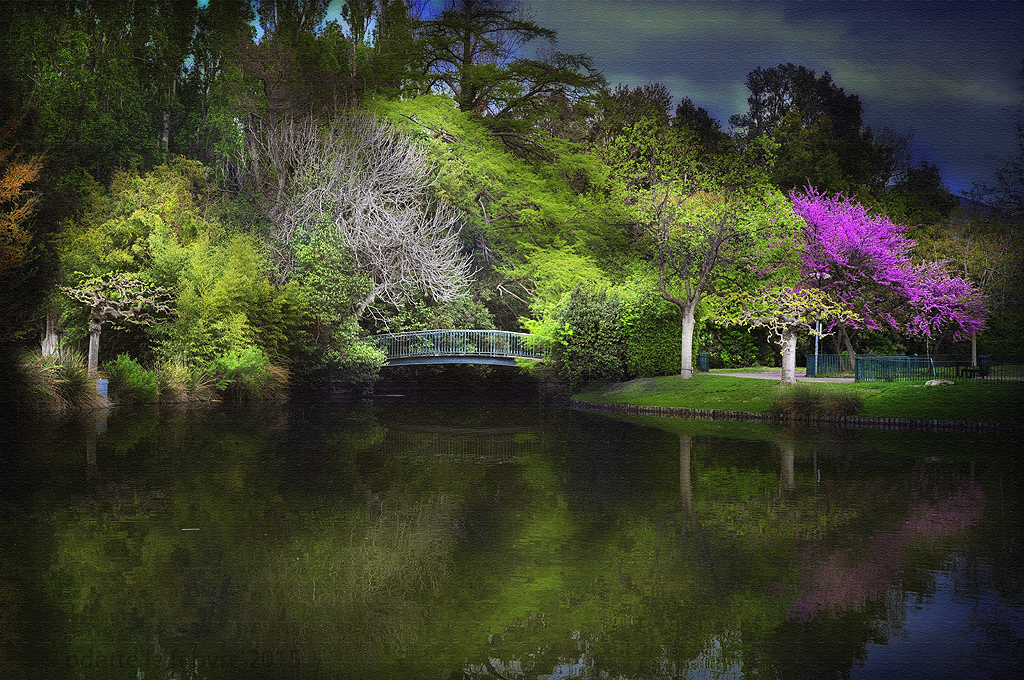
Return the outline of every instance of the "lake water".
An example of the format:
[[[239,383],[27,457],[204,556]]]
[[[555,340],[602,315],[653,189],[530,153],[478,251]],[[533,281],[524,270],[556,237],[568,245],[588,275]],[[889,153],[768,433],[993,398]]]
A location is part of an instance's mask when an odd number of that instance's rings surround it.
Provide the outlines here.
[[[1019,440],[1006,436],[777,428],[761,425],[610,416],[574,411],[553,399],[519,391],[379,396],[366,401],[148,408],[7,422],[0,450],[0,679],[323,678],[1011,678],[1024,669],[1024,473],[1019,463]]]

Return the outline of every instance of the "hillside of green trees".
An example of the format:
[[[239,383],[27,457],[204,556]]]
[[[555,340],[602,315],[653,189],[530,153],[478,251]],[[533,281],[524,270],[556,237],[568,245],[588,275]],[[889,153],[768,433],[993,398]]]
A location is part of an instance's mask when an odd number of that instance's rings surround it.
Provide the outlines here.
[[[573,384],[690,372],[697,352],[709,352],[713,366],[778,365],[781,346],[795,336],[795,355],[813,351],[814,337],[788,333],[819,317],[829,320],[824,352],[919,353],[1023,353],[1024,119],[1017,130],[1021,146],[995,165],[992,182],[968,198],[951,195],[935,166],[911,157],[911,133],[872,128],[859,99],[824,75],[794,64],[765,65],[748,74],[749,110],[723,124],[682,94],[655,83],[636,88],[608,83],[588,55],[559,53],[555,33],[533,22],[518,2],[503,0],[452,0],[433,15],[411,0],[348,0],[341,22],[327,20],[327,0],[211,0],[195,4],[170,0],[3,2],[0,11],[0,330],[3,379],[17,398],[44,407],[71,402],[96,368],[123,398],[143,401],[275,396],[289,390],[366,389],[376,380],[385,357],[364,339],[374,334],[436,328],[499,329],[534,332],[550,347],[544,376]],[[962,280],[985,305],[980,331],[949,309],[931,310],[928,323],[888,324],[900,307],[854,309],[807,276],[803,214],[794,209],[794,197],[850,200],[876,223],[901,225],[909,266]]]

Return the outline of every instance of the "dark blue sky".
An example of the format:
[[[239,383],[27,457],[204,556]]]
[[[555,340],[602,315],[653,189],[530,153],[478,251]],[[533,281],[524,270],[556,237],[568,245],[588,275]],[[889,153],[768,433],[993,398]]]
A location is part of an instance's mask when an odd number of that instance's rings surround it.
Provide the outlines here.
[[[527,4],[537,24],[558,31],[558,51],[589,54],[612,86],[663,82],[676,97],[687,96],[726,125],[730,115],[746,111],[746,75],[756,67],[770,67],[789,62],[830,74],[837,85],[861,98],[865,123],[878,130],[884,125],[899,131],[913,128],[915,159],[936,163],[947,185],[955,192],[970,188],[972,182],[992,182],[994,169],[1015,150],[1014,115],[1024,99],[1024,81],[1019,74],[1024,56],[1024,2],[986,2],[975,0],[917,2],[722,0],[529,0]]]

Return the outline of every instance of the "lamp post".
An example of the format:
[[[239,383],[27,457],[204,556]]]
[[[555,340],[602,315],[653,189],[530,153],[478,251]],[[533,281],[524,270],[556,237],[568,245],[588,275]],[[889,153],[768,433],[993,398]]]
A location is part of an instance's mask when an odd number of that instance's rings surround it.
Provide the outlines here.
[[[822,330],[821,320],[817,320],[815,327],[814,360],[814,373],[817,377],[819,366],[819,342]],[[815,280],[816,287],[820,289],[821,285],[821,280],[830,278],[829,273],[819,272],[814,272],[809,275]]]

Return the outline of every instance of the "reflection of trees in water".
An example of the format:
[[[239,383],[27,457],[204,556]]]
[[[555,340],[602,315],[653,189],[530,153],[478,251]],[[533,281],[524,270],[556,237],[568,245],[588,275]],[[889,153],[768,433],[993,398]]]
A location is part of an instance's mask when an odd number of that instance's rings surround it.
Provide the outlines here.
[[[853,470],[845,455],[832,460],[831,474],[822,483],[813,447],[783,439],[777,442],[779,466],[775,472],[713,460],[716,453],[680,437],[680,492],[684,507],[692,503],[695,526],[716,558],[706,564],[714,570],[747,569],[747,593],[763,588],[762,605],[749,611],[742,626],[744,643],[731,645],[727,633],[713,633],[707,638],[713,643],[684,668],[718,661],[719,671],[740,658],[747,669],[774,669],[779,677],[819,677],[842,675],[866,654],[867,642],[883,643],[900,634],[905,620],[907,592],[900,585],[906,571],[923,561],[934,565],[949,538],[961,534],[981,519],[983,506],[981,487],[973,478],[929,462],[880,466],[867,475]],[[722,591],[723,602],[743,594],[744,589],[733,586]],[[771,594],[782,596],[783,610],[771,614]],[[757,609],[768,616],[755,625]],[[716,579],[728,584],[730,576]],[[688,460],[694,469],[683,469]],[[747,553],[743,545],[756,548]]]
[[[471,459],[505,463],[517,461],[524,456],[537,454],[538,448],[538,438],[535,433],[516,429],[503,430],[495,428],[435,428],[431,430],[410,431],[390,429],[387,436],[387,445],[401,452],[418,453],[453,459]]]
[[[798,554],[801,564],[800,595],[789,610],[791,618],[806,619],[822,613],[833,616],[842,611],[859,607],[867,600],[881,598],[899,582],[901,569],[906,567],[913,549],[934,550],[942,540],[963,532],[981,519],[983,507],[982,489],[976,481],[968,479],[940,482],[937,475],[920,467],[907,478],[895,480],[888,484],[872,484],[859,489],[861,503],[882,510],[906,504],[904,512],[894,512],[884,526],[865,534],[851,530],[828,542],[802,545]]]
[[[437,496],[415,504],[383,503],[357,513],[311,515],[305,519],[305,532],[252,568],[245,594],[240,631],[259,655],[284,655],[298,663],[344,669],[399,653],[417,640],[426,616],[419,603],[422,593],[435,593],[447,584],[451,573],[451,552],[458,533],[458,521],[452,499]]]
[[[155,658],[146,676],[185,675],[228,649],[238,649],[243,662],[273,659],[305,665],[282,667],[280,677],[373,677],[376,665],[396,670],[399,657],[420,665],[406,677],[443,677],[439,670],[459,668],[469,677],[533,677],[572,671],[612,677],[683,677],[700,665],[728,675],[742,664],[755,671],[785,667],[786,658],[807,658],[822,640],[843,639],[827,650],[836,669],[848,668],[867,643],[898,633],[904,594],[897,588],[909,565],[938,560],[946,538],[960,533],[981,510],[977,484],[921,461],[862,465],[853,454],[829,462],[822,482],[810,471],[814,445],[798,441],[739,443],[707,436],[653,437],[610,427],[595,437],[578,436],[577,468],[563,465],[559,447],[565,431],[448,430],[405,442],[400,431],[369,418],[338,420],[322,427],[332,438],[311,435],[304,424],[269,446],[262,415],[251,419],[166,422],[147,436],[172,464],[131,472],[151,451],[114,453],[107,432],[98,437],[98,478],[74,512],[52,517],[57,545],[48,585],[66,608],[69,636],[83,646],[139,649],[138,658]],[[197,677],[245,677],[245,670],[212,669]],[[68,477],[82,483],[82,443]],[[790,619],[793,602],[806,606],[807,615]],[[275,466],[279,455],[288,462],[286,475]],[[777,677],[803,677],[798,670],[777,672]],[[178,459],[166,453],[192,447]],[[111,471],[115,459],[130,463]]]
[[[796,470],[796,447],[792,440],[775,441],[779,456],[779,469],[771,471],[750,467],[710,463],[704,459],[696,474],[695,507],[706,527],[743,540],[753,545],[767,541],[820,538],[846,524],[858,515],[857,509],[834,503],[827,496],[814,493],[805,479],[798,480]]]

